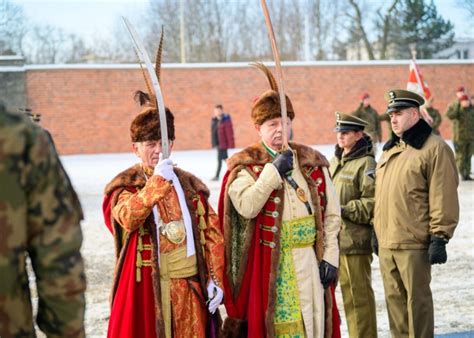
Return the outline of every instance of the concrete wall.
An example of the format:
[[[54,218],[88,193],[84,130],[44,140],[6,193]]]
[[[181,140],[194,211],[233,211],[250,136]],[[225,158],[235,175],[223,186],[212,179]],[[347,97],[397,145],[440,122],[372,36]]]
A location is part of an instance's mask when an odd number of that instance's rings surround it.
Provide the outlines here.
[[[133,99],[134,90],[146,88],[140,70],[136,65],[73,65],[69,66],[25,66],[27,105],[43,117],[42,125],[52,133],[60,154],[124,152],[130,151],[129,124],[139,110]],[[405,88],[408,75],[408,61],[393,62],[357,62],[284,63],[285,89],[293,103],[296,113],[294,124],[295,141],[310,144],[332,144],[335,140],[333,130],[335,110],[350,112],[357,107],[361,93],[366,91],[371,94],[373,105],[381,114],[386,106],[383,95],[386,90],[397,88]],[[201,149],[210,148],[210,122],[213,106],[220,102],[233,118],[237,147],[243,147],[256,140],[257,136],[249,117],[253,99],[269,87],[263,74],[244,63],[232,64],[216,64],[164,65],[162,72],[162,87],[165,103],[175,113],[177,132],[176,149]],[[428,60],[419,64],[435,98],[434,105],[444,113],[449,102],[454,99],[455,89],[462,84],[472,93],[474,89],[474,60],[456,61]],[[445,138],[451,138],[451,124],[444,119],[440,130]],[[387,128],[384,124],[384,138],[387,138]]]
[[[26,108],[26,103],[25,79],[24,58],[17,56],[0,56],[0,104],[4,105],[7,111],[18,111],[19,108]]]

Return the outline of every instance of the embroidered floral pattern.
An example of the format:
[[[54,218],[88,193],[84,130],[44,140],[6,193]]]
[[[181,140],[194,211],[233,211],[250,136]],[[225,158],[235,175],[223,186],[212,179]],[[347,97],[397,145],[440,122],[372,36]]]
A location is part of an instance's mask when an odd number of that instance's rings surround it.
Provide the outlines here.
[[[305,337],[305,333],[302,319],[297,281],[292,253],[293,248],[312,246],[316,238],[316,228],[313,215],[305,217],[283,222],[281,233],[281,253],[277,281],[277,294],[275,314],[275,329],[278,337]]]

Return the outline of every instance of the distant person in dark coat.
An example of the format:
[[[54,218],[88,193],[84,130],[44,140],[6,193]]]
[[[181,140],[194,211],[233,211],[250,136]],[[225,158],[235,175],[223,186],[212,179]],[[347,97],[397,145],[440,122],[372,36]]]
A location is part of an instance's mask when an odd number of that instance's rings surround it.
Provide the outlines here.
[[[212,147],[217,149],[217,158],[218,164],[216,174],[211,180],[218,181],[222,165],[222,161],[228,159],[228,149],[235,148],[234,138],[233,127],[230,115],[224,112],[222,104],[217,104],[214,108],[214,116],[211,121],[211,137]]]

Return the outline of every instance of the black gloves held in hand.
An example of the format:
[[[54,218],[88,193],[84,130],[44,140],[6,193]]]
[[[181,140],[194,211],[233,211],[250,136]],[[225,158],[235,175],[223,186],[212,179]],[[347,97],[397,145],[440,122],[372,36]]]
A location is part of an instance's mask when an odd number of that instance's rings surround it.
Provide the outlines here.
[[[289,171],[290,172],[293,168],[293,152],[289,149],[280,154],[274,159],[273,164],[275,166],[279,173],[281,177],[285,177]]]
[[[322,284],[325,290],[326,289],[337,280],[337,268],[333,266],[327,262],[323,260],[320,264],[319,268],[320,278]]]
[[[371,241],[371,247],[374,254],[378,256],[378,251],[379,249],[378,244],[378,240],[376,236],[375,230],[372,230]]]
[[[445,239],[444,238],[432,235],[430,237],[430,242],[428,250],[429,259],[431,264],[442,264],[446,263],[447,259],[446,245],[449,241]]]

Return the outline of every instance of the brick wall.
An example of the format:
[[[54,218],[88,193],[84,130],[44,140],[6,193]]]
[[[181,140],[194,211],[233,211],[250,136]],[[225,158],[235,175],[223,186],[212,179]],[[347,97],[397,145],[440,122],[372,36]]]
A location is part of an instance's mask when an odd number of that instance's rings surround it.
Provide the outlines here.
[[[78,65],[74,66],[26,66],[26,85],[28,106],[44,116],[42,125],[52,133],[60,154],[125,152],[130,151],[129,124],[139,109],[132,99],[135,90],[146,88],[138,67],[127,65]],[[256,70],[243,64],[230,64],[218,65],[199,64],[195,65],[164,65],[162,72],[162,87],[165,103],[175,113],[177,132],[176,149],[205,149],[210,147],[210,120],[214,104],[222,103],[233,119],[237,147],[242,147],[256,140],[257,136],[249,117],[253,98],[269,88],[264,76]],[[408,61],[401,62],[341,63],[286,64],[284,68],[285,88],[293,103],[296,113],[294,124],[295,141],[310,144],[334,144],[335,136],[332,131],[335,111],[351,112],[358,105],[360,94],[365,91],[371,93],[373,106],[381,113],[386,105],[383,95],[386,90],[396,88],[405,88],[408,75]],[[435,98],[434,105],[444,114],[447,105],[454,97],[455,88],[462,84],[474,92],[474,60],[459,63],[426,61],[419,63]],[[444,119],[440,130],[445,138],[451,138],[451,124]],[[387,138],[387,128],[384,124],[384,138]]]

